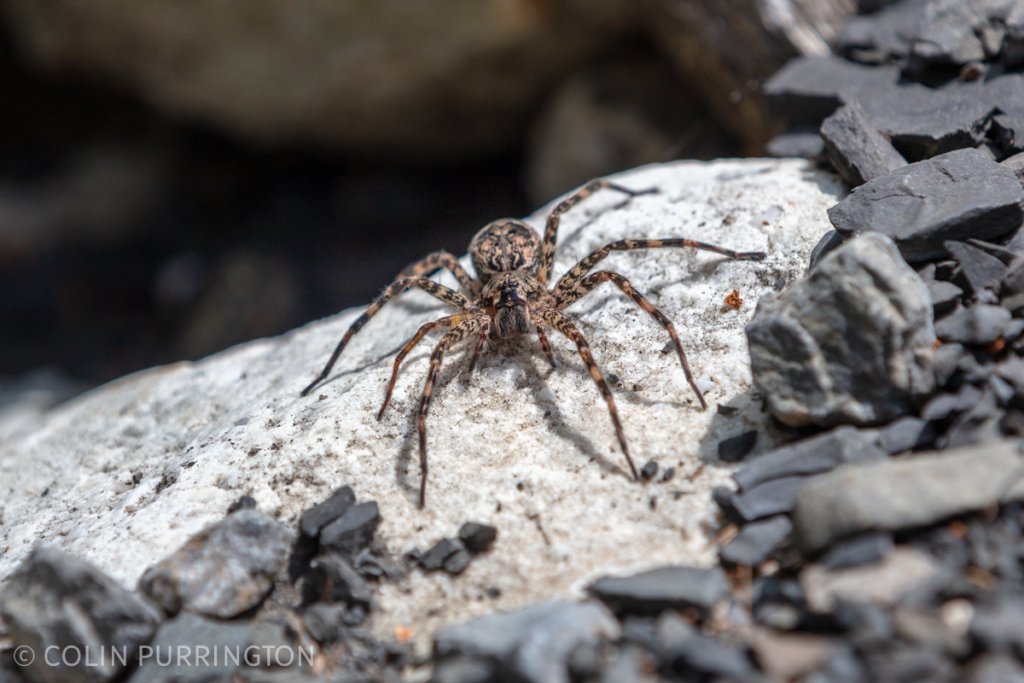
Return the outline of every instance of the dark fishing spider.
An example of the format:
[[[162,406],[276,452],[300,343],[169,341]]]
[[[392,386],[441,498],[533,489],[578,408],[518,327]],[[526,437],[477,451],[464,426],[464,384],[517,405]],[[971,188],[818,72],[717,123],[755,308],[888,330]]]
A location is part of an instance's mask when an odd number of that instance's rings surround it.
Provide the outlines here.
[[[650,248],[681,247],[704,249],[738,260],[762,260],[765,252],[738,252],[698,241],[680,238],[615,241],[593,252],[567,271],[550,291],[547,286],[554,259],[558,227],[563,214],[599,189],[612,189],[632,197],[657,192],[656,188],[638,191],[596,179],[559,203],[548,216],[543,241],[527,223],[516,219],[501,219],[488,224],[473,237],[469,250],[478,279],[471,277],[452,253],[438,251],[407,267],[348,328],[319,376],[300,393],[303,397],[327,377],[349,340],[395,295],[412,288],[422,289],[460,312],[423,324],[395,357],[391,376],[377,419],[381,419],[388,405],[402,361],[430,330],[441,328],[448,330],[433,349],[419,410],[418,420],[420,472],[419,506],[424,506],[427,471],[426,418],[443,356],[452,345],[475,333],[478,340],[468,369],[471,374],[490,336],[502,338],[534,331],[550,364],[557,365],[544,329],[549,326],[573,341],[608,407],[616,436],[635,480],[639,478],[628,448],[612,394],[593,357],[587,341],[562,310],[604,282],[610,281],[664,327],[672,341],[686,378],[704,409],[708,406],[692,375],[682,346],[672,322],[632,286],[624,276],[610,271],[589,272],[611,252]],[[430,280],[427,276],[443,269],[449,270],[459,282],[460,292]]]

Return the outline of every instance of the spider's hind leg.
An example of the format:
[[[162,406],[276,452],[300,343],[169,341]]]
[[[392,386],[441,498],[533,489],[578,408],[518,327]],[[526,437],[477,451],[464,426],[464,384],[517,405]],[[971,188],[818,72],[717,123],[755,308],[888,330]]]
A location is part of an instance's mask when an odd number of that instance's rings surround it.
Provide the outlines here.
[[[609,271],[598,271],[591,274],[575,285],[572,290],[563,293],[558,300],[558,307],[563,308],[572,303],[591,291],[603,282],[609,281],[613,283],[642,309],[652,317],[663,327],[670,337],[675,349],[686,379],[700,402],[702,410],[707,409],[707,403],[693,376],[680,340],[673,324],[666,315],[657,308],[645,297],[634,288],[628,279],[617,273]]]
[[[465,319],[464,315],[457,314],[434,321],[428,322],[422,325],[415,334],[403,347],[394,359],[391,377],[387,387],[384,399],[377,415],[377,421],[381,420],[385,411],[389,404],[394,389],[401,364],[405,358],[430,330],[438,327],[449,328],[457,325]]]

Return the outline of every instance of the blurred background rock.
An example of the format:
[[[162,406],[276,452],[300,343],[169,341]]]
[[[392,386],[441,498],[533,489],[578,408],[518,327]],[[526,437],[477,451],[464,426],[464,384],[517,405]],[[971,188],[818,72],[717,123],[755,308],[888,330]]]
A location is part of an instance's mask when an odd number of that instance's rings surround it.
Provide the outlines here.
[[[305,321],[368,301],[405,263],[441,247],[461,254],[476,228],[499,216],[520,216],[589,178],[659,160],[760,154],[778,128],[765,108],[759,84],[793,55],[824,53],[855,0],[310,0],[304,2],[197,0],[0,0],[0,375],[2,387],[50,387],[55,397],[150,365],[205,355],[245,339],[280,333]]]

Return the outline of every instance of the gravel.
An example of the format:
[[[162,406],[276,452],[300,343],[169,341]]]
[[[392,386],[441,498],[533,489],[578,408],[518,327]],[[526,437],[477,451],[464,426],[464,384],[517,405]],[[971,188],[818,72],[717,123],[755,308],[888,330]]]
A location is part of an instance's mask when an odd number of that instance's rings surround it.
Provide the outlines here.
[[[356,499],[354,491],[348,486],[343,486],[334,492],[329,498],[305,511],[300,517],[300,529],[303,535],[309,538],[318,538],[323,528],[330,524],[345,514],[355,503]]]
[[[145,571],[139,581],[139,590],[169,614],[175,614],[182,610],[223,619],[235,617],[259,605],[272,588],[274,578],[284,567],[293,538],[292,532],[257,510],[245,509],[231,514],[194,536],[173,554]]]
[[[599,599],[617,613],[639,614],[657,612],[667,609],[695,608],[704,614],[727,595],[727,586],[724,575],[719,568],[701,568],[681,566],[669,566],[650,570],[629,576],[603,578],[588,586],[587,592]]]
[[[1024,497],[1024,462],[1016,441],[1002,441],[975,447],[920,455],[910,460],[886,461],[844,467],[809,482],[800,492],[794,514],[796,537],[804,550],[811,552],[819,551],[839,539],[860,532],[875,530],[893,531],[923,526],[951,516]]]
[[[381,519],[378,506],[375,500],[352,505],[338,518],[324,527],[320,533],[320,543],[321,547],[339,552],[344,555],[353,556],[370,545]]]
[[[122,587],[91,565],[69,554],[41,544],[36,547],[9,579],[0,597],[0,614],[13,647],[27,648],[36,656],[22,671],[35,682],[48,683],[113,681],[123,672],[126,663],[135,657],[140,646],[148,643],[162,617],[148,602]],[[66,649],[72,655],[53,657],[52,652],[64,653]]]
[[[470,670],[487,677],[475,680],[494,680],[499,673],[530,683],[568,683],[568,661],[574,650],[582,645],[597,643],[599,639],[616,638],[619,633],[619,625],[607,610],[598,603],[573,603],[557,601],[534,605],[512,613],[488,615],[462,624],[444,627],[434,637],[434,653],[439,671],[434,674],[440,680],[466,680],[454,676],[452,671],[456,666],[460,672]]]

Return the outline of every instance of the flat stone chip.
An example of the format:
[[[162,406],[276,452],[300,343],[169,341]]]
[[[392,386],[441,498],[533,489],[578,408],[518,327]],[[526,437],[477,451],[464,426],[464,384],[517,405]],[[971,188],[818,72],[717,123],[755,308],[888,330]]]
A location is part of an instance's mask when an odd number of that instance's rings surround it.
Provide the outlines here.
[[[890,174],[865,183],[828,211],[829,218],[839,232],[848,235],[867,231],[883,233],[893,238],[905,258],[912,262],[931,259],[945,255],[944,243],[949,240],[962,240],[973,237],[983,239],[998,237],[1020,228],[1023,219],[1024,189],[1012,171],[977,149],[963,149],[909,165]]]

